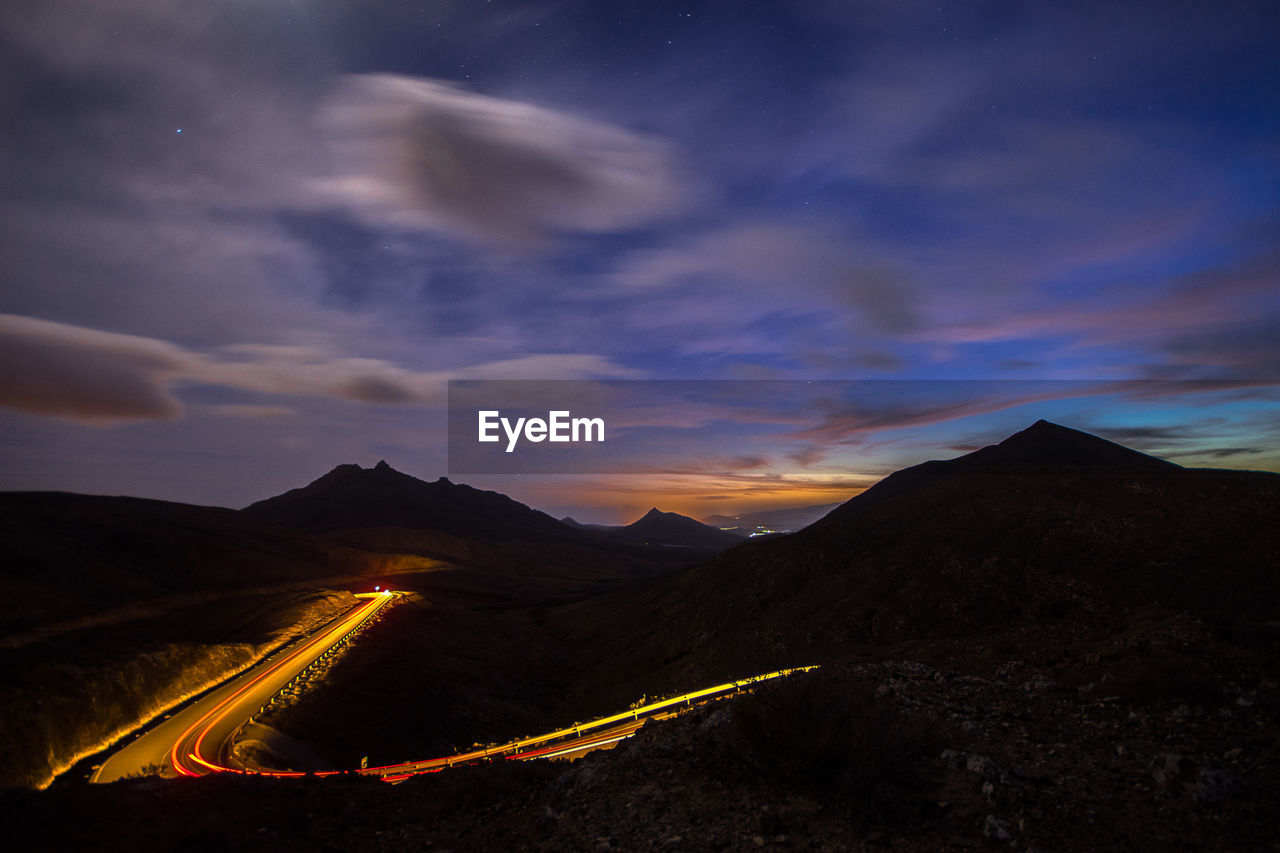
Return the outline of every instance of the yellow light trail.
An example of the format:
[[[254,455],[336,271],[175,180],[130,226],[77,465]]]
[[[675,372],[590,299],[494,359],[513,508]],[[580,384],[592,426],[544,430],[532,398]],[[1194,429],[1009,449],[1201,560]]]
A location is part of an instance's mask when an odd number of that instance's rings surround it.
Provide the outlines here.
[[[221,764],[220,751],[234,740],[239,728],[261,705],[263,697],[254,692],[304,659],[313,661],[345,639],[396,597],[394,592],[385,591],[357,596],[371,599],[264,669],[197,719],[173,743],[168,752],[169,762],[181,776],[198,776],[213,773],[233,773],[282,777],[327,776],[348,773],[375,776],[395,783],[416,774],[438,772],[448,767],[501,757],[507,760],[531,760],[557,757],[611,745],[632,736],[648,719],[662,720],[679,715],[685,706],[731,695],[770,680],[818,668],[814,666],[796,667],[765,673],[644,704],[625,711],[543,734],[453,755],[347,771],[304,772],[266,769],[248,770]],[[230,726],[235,714],[244,715],[238,725]],[[207,747],[205,740],[213,736],[222,740]],[[283,689],[287,679],[274,687],[274,694]]]
[[[721,684],[647,704],[619,713],[537,736],[520,739],[501,745],[445,757],[363,769],[357,772],[366,775],[378,775],[389,781],[396,781],[418,773],[434,772],[449,766],[467,763],[497,756],[517,760],[528,760],[553,757],[558,754],[579,751],[584,745],[569,748],[572,741],[554,746],[551,750],[528,750],[529,747],[569,738],[580,738],[584,732],[629,721],[639,724],[642,716],[648,719],[654,712],[680,705],[739,692],[745,688],[773,679],[818,668],[816,665],[779,670]],[[609,742],[615,742],[635,734],[633,730]]]
[[[341,642],[394,598],[390,591],[373,595],[359,594],[371,600],[355,609],[335,625],[324,631],[316,638],[304,643],[249,681],[202,716],[177,738],[169,752],[170,763],[180,775],[189,776],[205,775],[202,771],[241,772],[238,768],[227,767],[210,761],[202,753],[205,739],[235,711],[245,715],[246,721],[252,714],[252,710],[245,714],[246,709],[256,707],[258,703],[248,701],[254,690],[281,670],[310,655],[314,659]],[[272,771],[273,775],[305,775],[276,771]],[[195,741],[189,750],[185,746],[193,736]],[[200,767],[192,767],[186,763],[189,758]]]

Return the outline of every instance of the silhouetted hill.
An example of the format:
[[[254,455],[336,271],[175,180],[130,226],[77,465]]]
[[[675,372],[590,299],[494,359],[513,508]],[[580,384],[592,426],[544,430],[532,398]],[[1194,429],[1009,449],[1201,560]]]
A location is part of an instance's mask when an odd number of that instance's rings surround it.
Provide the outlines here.
[[[382,461],[368,470],[354,464],[343,464],[306,486],[255,503],[242,511],[246,516],[311,531],[333,531],[377,527],[441,531],[465,538],[543,542],[583,542],[582,532],[497,492],[480,490],[442,478],[429,483],[395,470]]]
[[[1153,472],[1179,469],[1177,465],[1133,450],[1087,433],[1039,419],[1029,427],[998,443],[950,460],[929,461],[897,471],[823,518],[823,523],[835,523],[853,507],[860,507],[872,502],[903,493],[917,487],[955,474],[987,468],[1017,470],[1024,472],[1054,469],[1103,469]]]
[[[1024,654],[1058,652],[1082,633],[1116,630],[1137,619],[1185,612],[1208,620],[1280,620],[1280,476],[1268,473],[1182,468],[1075,430],[1040,422],[998,444],[949,461],[925,463],[894,474],[802,531],[737,548],[622,600],[603,616],[571,611],[563,618],[581,620],[569,633],[586,648],[598,644],[600,659],[619,672],[621,659],[634,661],[634,671],[666,666],[673,680],[700,678],[821,659],[867,646],[914,642],[959,653],[1005,636],[1031,644]],[[645,636],[643,644],[610,638]]]
[[[710,555],[706,552],[682,552],[647,545],[630,539],[616,540],[607,535],[610,528],[566,524],[498,492],[481,490],[443,478],[429,483],[393,469],[382,460],[370,470],[354,464],[340,465],[308,485],[253,504],[240,512],[247,517],[305,531],[326,542],[378,553],[413,554],[511,573],[544,576],[611,579],[680,567]]]
[[[629,525],[614,529],[609,535],[614,540],[641,544],[712,549],[723,549],[740,543],[743,537],[708,526],[694,519],[677,513],[665,512],[652,508],[641,518]]]

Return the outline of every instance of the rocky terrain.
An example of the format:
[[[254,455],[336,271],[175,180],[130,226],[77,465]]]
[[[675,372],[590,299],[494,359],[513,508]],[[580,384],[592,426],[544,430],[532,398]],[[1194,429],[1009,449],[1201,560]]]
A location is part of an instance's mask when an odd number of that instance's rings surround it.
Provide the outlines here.
[[[0,796],[0,808],[23,829],[17,850],[104,846],[132,850],[204,849],[661,850],[1259,850],[1276,849],[1276,803],[1280,801],[1280,696],[1274,676],[1213,679],[1212,686],[1155,671],[1076,684],[1092,664],[1105,667],[1134,649],[1160,650],[1206,667],[1213,655],[1197,646],[1205,626],[1176,622],[1100,646],[1098,660],[1045,669],[1011,658],[983,676],[913,660],[837,664],[750,695],[703,706],[674,721],[648,726],[624,745],[574,762],[506,763],[449,770],[391,786],[363,779],[297,781],[215,778],[168,783],[140,780],[97,789],[71,788]]]

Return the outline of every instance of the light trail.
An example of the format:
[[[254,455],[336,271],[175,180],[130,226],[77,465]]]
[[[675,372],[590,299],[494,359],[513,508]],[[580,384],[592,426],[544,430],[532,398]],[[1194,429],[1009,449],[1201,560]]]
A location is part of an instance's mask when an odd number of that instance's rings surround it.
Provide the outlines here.
[[[200,715],[166,746],[166,761],[178,775],[190,777],[218,773],[246,774],[279,777],[328,776],[346,773],[375,776],[393,784],[417,774],[438,772],[444,768],[500,758],[507,760],[531,760],[556,758],[609,747],[634,735],[648,720],[666,720],[697,704],[740,693],[766,681],[817,668],[813,666],[785,669],[724,683],[630,708],[626,711],[547,733],[453,755],[354,770],[307,772],[230,766],[223,757],[245,724],[296,676],[337,646],[397,597],[393,592],[356,594],[369,599],[275,660],[269,660],[227,687],[227,695],[210,702],[213,706]]]
[[[545,734],[451,756],[362,769],[357,772],[363,775],[376,775],[391,783],[420,773],[437,772],[446,767],[476,762],[499,756],[509,760],[533,760],[593,749],[631,737],[647,719],[665,719],[677,715],[680,710],[658,715],[654,712],[732,695],[762,682],[818,668],[814,665],[780,670],[722,684],[643,705],[623,712]],[[607,726],[629,729],[623,734],[603,733],[609,735],[597,743],[582,733]],[[542,749],[527,749],[539,745],[551,745]]]
[[[240,769],[220,764],[220,752],[238,730],[273,696],[277,693],[296,675],[338,644],[394,599],[390,591],[369,596],[370,600],[352,611],[253,677],[191,724],[175,741],[169,751],[169,762],[178,774],[185,776],[197,776],[212,772],[244,772]],[[205,742],[212,732],[218,732],[222,738],[215,737],[216,747],[212,755],[205,754]],[[271,771],[273,775],[306,775],[285,771]]]

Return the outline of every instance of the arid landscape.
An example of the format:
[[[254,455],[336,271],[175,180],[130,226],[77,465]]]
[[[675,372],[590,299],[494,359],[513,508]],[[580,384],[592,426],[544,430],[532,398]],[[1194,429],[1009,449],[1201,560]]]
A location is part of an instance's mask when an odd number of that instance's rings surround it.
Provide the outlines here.
[[[6,494],[6,566],[13,607],[4,617],[5,822],[22,849],[314,849],[903,849],[1270,849],[1277,831],[1280,707],[1279,475],[1180,467],[1042,420],[993,447],[899,471],[797,533],[738,541],[714,556],[675,560],[695,521],[650,513],[644,539],[564,524],[496,493],[411,478],[387,466],[341,466],[308,486],[235,512],[128,499]],[[38,792],[52,769],[340,610],[347,590],[388,584],[407,595],[331,662],[255,720],[271,731],[262,764],[304,770],[346,769],[451,754],[613,713],[634,703],[786,666],[822,666],[648,725],[633,738],[575,761],[484,762],[389,784],[361,777],[142,779],[87,785],[91,756]]]

